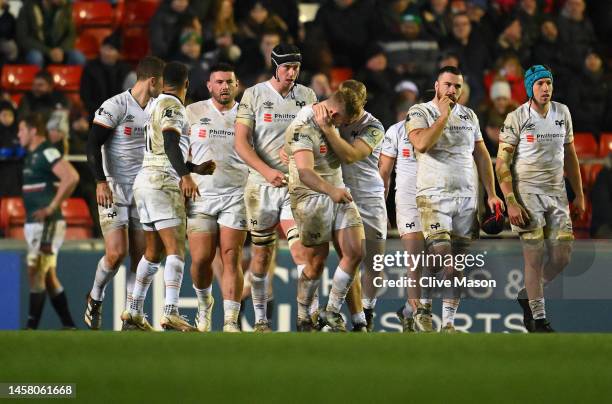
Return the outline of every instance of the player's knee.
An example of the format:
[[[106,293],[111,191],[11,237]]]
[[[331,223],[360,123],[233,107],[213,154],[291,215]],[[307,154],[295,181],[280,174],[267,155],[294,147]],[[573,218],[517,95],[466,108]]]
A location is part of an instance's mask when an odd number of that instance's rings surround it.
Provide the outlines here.
[[[273,246],[276,241],[277,236],[275,230],[267,230],[263,231],[252,231],[251,236],[252,244],[259,247],[269,247]]]
[[[538,249],[543,248],[544,244],[544,230],[540,227],[530,231],[522,232],[520,235],[521,240],[525,248],[534,249]]]
[[[105,259],[106,263],[111,269],[116,270],[121,264],[127,256],[127,251],[120,249],[116,249],[118,250],[113,249],[112,251],[108,251],[105,255]]]
[[[221,253],[223,258],[223,262],[227,264],[223,266],[229,268],[233,271],[234,269],[238,267],[238,261],[240,256],[240,252],[239,248],[233,247],[231,248],[226,248],[222,249]]]

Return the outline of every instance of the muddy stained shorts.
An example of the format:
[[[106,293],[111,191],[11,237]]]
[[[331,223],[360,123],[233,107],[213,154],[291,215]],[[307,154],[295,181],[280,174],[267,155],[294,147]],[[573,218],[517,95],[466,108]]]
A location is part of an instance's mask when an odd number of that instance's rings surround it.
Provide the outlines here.
[[[363,235],[363,223],[357,207],[354,202],[344,204],[334,203],[329,196],[320,194],[321,195],[305,196],[297,198],[292,198],[292,211],[297,224],[301,242],[305,246],[313,246],[323,244],[332,240],[333,231],[353,227],[361,227]]]
[[[249,230],[252,231],[260,231],[270,229],[274,227],[282,221],[287,220],[294,220],[292,212],[289,194],[287,187],[275,187],[262,184],[249,180],[246,185],[244,194]]]
[[[560,196],[552,196],[540,194],[530,194],[524,193],[517,197],[519,201],[527,211],[530,217],[530,221],[528,225],[522,227],[511,225],[513,232],[521,233],[535,230],[539,228],[543,229],[544,239],[555,240],[565,235],[568,238],[573,238],[573,231],[569,205],[566,195]]]
[[[134,197],[136,201],[139,216],[144,230],[148,231],[159,230],[162,228],[185,225],[186,217],[185,203],[176,178],[165,172],[144,169],[139,172],[134,184]]]
[[[416,196],[416,200],[424,236],[426,240],[442,235],[446,234],[451,238],[471,239],[477,226],[477,198],[473,197],[420,196]]]
[[[133,183],[120,184],[109,180],[108,184],[111,189],[113,198],[113,204],[109,209],[98,205],[99,220],[102,233],[104,235],[113,230],[130,226],[138,231],[142,229],[139,218],[138,211],[135,200],[133,190]]]

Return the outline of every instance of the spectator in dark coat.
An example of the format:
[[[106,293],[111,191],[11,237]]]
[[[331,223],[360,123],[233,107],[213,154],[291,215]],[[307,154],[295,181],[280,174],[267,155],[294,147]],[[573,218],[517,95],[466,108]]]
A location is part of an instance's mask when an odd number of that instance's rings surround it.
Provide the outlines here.
[[[181,32],[181,16],[187,13],[191,13],[189,6],[189,0],[164,0],[161,4],[152,18],[149,25],[150,35],[151,51],[153,55],[161,58],[166,59],[172,56],[178,46]]]
[[[335,65],[349,67],[357,69],[365,63],[364,50],[370,41],[375,40],[379,34],[378,30],[379,24],[378,11],[373,0],[326,0],[322,4],[317,13],[314,23],[321,31],[326,39],[332,52]]]
[[[30,113],[35,112],[41,113],[45,118],[45,122],[49,119],[54,111],[60,109],[68,109],[69,103],[64,94],[58,91],[54,90],[54,84],[53,79],[50,73],[44,70],[38,72],[35,77],[32,86],[32,90],[27,92],[21,99],[18,110],[18,117],[23,117]]]
[[[20,145],[17,136],[18,129],[15,109],[10,102],[4,101],[0,101],[0,197],[9,196],[20,196],[22,192],[21,188],[22,180],[23,158],[25,154],[25,150]]]
[[[196,102],[208,98],[209,94],[206,86],[206,82],[208,78],[208,73],[201,53],[202,45],[202,37],[195,32],[191,32],[187,31],[182,34],[180,40],[180,55],[174,60],[185,64],[189,70],[189,86],[187,94],[187,98],[188,102]]]
[[[0,0],[0,68],[5,63],[15,61],[18,55],[18,50],[16,42],[16,21],[13,15],[9,11],[9,6],[7,0]]]
[[[597,176],[595,183],[591,192],[592,209],[591,232],[591,237],[598,238],[612,238],[612,209],[609,208],[612,206],[612,152],[607,158],[604,167]]]
[[[582,63],[587,53],[596,43],[596,39],[593,27],[590,21],[585,15],[585,5],[584,0],[567,0],[567,1],[557,23],[559,30],[559,40],[564,52],[564,59],[566,64],[574,73],[579,74],[582,69]]]
[[[583,70],[577,81],[580,85],[572,85],[568,86],[568,97],[567,102],[572,114],[573,125],[575,131],[583,131],[598,134],[604,129],[606,117],[612,107],[609,103],[611,97],[612,85],[605,80],[604,68],[602,58],[598,53],[591,51],[587,55],[584,61]]]
[[[80,92],[80,96],[91,121],[96,110],[107,99],[125,90],[125,82],[126,78],[131,71],[131,67],[126,63],[120,60],[119,50],[121,49],[120,36],[116,33],[105,38],[100,48],[100,53],[97,58],[88,62],[85,67],[81,79]]]
[[[72,5],[66,0],[24,0],[18,16],[17,25],[17,41],[21,50],[26,52],[25,57],[27,63],[42,66],[48,62],[55,64],[85,64],[86,60],[82,53],[74,49],[76,30],[72,17]]]
[[[517,17],[521,24],[522,30],[522,41],[527,47],[531,47],[537,40],[540,34],[540,28],[542,17],[536,0],[520,0]]]
[[[522,65],[528,65],[530,58],[530,47],[525,42],[523,36],[523,28],[519,19],[517,18],[512,20],[506,25],[501,33],[498,37],[495,49],[496,58],[511,53],[517,56]]]
[[[440,43],[446,40],[450,35],[452,26],[451,15],[448,5],[449,1],[447,0],[430,0],[425,2],[426,3],[421,11],[421,16],[424,24],[424,28],[427,33]]]

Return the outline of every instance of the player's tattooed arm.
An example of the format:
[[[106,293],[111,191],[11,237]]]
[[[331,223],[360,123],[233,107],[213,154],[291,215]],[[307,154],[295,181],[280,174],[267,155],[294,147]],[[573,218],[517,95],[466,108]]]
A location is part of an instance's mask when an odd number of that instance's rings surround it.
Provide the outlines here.
[[[313,109],[315,117],[315,121],[325,136],[330,145],[342,163],[349,164],[362,160],[372,153],[372,149],[361,139],[357,139],[353,144],[349,143],[343,139],[337,129],[333,126],[330,114],[324,105],[320,103],[313,105]]]
[[[352,201],[352,198],[349,192],[344,188],[335,187],[324,179],[314,171],[314,156],[311,150],[303,149],[294,151],[293,155],[294,157],[300,180],[306,186],[314,191],[328,195],[335,203],[348,203]]]

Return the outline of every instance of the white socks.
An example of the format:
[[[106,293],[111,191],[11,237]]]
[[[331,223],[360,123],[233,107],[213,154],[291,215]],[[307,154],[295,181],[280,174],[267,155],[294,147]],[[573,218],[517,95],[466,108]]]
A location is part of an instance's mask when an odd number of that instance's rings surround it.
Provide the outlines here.
[[[352,276],[347,273],[341,268],[337,267],[333,277],[332,283],[332,287],[330,293],[328,303],[326,309],[328,311],[339,312],[345,299],[351,284],[353,280],[353,276]]]
[[[105,289],[108,283],[112,280],[115,275],[117,271],[107,266],[104,255],[99,261],[97,267],[94,281],[93,286],[90,293],[91,298],[98,301],[102,301],[104,298]]]
[[[155,275],[159,268],[160,263],[155,263],[147,261],[143,255],[137,267],[136,278],[132,294],[132,301],[130,305],[130,313],[135,315],[143,313],[143,306],[146,295]]]
[[[442,325],[443,327],[449,324],[454,326],[454,317],[460,303],[460,299],[456,298],[443,298],[442,317]]]
[[[240,310],[240,302],[233,301],[229,300],[223,300],[224,314],[224,323],[228,323],[230,322],[234,323],[238,323],[238,318]]]
[[[194,285],[193,284],[193,288],[196,293],[199,308],[206,308],[211,304],[212,300],[212,284],[207,288],[203,289],[199,289]]]
[[[365,310],[366,309],[374,309],[377,301],[377,298],[362,298],[362,304]]]
[[[545,306],[545,300],[546,299],[543,298],[539,299],[529,299],[529,304],[534,320],[547,318],[546,317]]]
[[[256,323],[262,320],[267,320],[266,316],[267,294],[267,275],[260,276],[253,273],[251,275],[251,294],[255,315],[255,321]]]
[[[178,304],[180,289],[182,282],[184,266],[184,262],[182,258],[176,255],[169,255],[166,259],[164,270],[165,292],[165,300],[164,313],[165,315],[176,314],[178,311]]]
[[[125,307],[127,311],[128,310],[131,304],[133,297],[133,291],[136,279],[136,272],[132,272],[131,270],[127,270],[126,273],[126,303]]]
[[[312,280],[308,278],[302,273],[298,281],[297,293],[298,311],[298,319],[306,319],[312,314],[311,309],[315,294],[318,288],[320,283],[320,279]],[[318,298],[317,301],[318,304]]]

